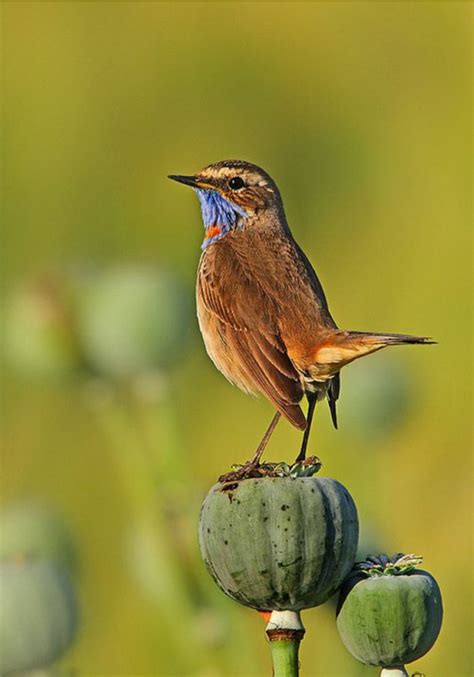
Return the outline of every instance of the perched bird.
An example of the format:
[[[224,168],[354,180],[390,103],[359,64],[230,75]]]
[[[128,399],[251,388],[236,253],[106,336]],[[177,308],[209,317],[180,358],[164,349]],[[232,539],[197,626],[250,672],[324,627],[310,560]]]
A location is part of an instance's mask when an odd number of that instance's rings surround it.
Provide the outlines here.
[[[304,461],[316,401],[327,398],[333,423],[337,429],[336,403],[339,397],[341,368],[356,359],[392,345],[433,343],[426,337],[398,334],[340,330],[331,316],[323,289],[311,264],[293,237],[287,222],[280,193],[273,179],[261,168],[245,161],[230,160],[211,164],[193,176],[170,175],[169,178],[194,188],[200,202],[205,231],[197,277],[197,309],[199,324],[208,354],[218,369],[234,384],[246,392],[263,394],[277,410],[252,460],[244,466],[244,473],[257,464],[281,414],[304,433],[301,449],[296,461]],[[306,419],[299,404],[305,395],[309,401]]]

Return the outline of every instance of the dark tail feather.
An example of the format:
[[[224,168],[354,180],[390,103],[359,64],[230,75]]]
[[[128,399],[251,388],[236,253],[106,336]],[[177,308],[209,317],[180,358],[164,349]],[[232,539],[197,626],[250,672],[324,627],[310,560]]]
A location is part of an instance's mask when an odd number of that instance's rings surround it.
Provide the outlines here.
[[[362,332],[360,331],[351,331],[347,332],[343,332],[347,335],[347,340],[359,340],[363,343],[383,346],[409,344],[437,344],[434,340],[429,337],[416,336],[404,334],[390,333]]]
[[[332,421],[335,429],[339,428],[338,427],[337,414],[337,409],[336,404],[339,397],[340,391],[340,375],[338,372],[330,381],[327,395]]]

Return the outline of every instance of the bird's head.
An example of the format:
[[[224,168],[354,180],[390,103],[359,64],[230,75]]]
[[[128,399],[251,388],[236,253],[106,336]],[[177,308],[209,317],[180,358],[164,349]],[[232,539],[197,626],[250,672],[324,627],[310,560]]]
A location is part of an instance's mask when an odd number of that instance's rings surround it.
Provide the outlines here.
[[[244,228],[247,222],[254,219],[255,215],[267,210],[281,209],[281,199],[277,186],[270,176],[262,169],[255,165],[248,162],[237,160],[228,160],[209,165],[195,175],[188,176],[176,175],[170,175],[169,178],[194,188],[199,198],[206,235],[203,245],[203,249],[223,237],[234,228]]]

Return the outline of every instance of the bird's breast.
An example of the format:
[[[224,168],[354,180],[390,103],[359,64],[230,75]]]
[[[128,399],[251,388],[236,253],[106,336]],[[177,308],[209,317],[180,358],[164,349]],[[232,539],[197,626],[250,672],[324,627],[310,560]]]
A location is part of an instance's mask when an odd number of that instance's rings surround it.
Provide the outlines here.
[[[243,369],[238,357],[232,349],[228,334],[233,329],[224,322],[213,312],[208,309],[204,300],[202,284],[198,282],[196,292],[196,302],[198,323],[205,347],[208,355],[216,367],[231,383],[247,393],[255,393],[256,389],[248,374],[247,370]]]

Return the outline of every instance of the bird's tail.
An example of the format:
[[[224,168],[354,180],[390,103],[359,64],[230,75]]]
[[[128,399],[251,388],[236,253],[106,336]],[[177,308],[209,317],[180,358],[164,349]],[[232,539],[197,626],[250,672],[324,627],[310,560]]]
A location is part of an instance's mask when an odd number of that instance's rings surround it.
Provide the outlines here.
[[[312,357],[313,373],[315,380],[324,375],[326,379],[330,377],[327,393],[327,397],[334,427],[337,428],[336,402],[339,396],[340,384],[339,370],[347,364],[359,358],[377,351],[389,346],[409,344],[436,344],[431,338],[404,334],[351,331],[343,331],[337,330],[328,334],[322,342],[318,344]]]
[[[334,374],[341,367],[354,360],[382,349],[388,346],[410,344],[432,344],[437,343],[430,338],[404,334],[363,332],[359,331],[336,331],[328,336],[316,349],[315,361],[320,365],[335,365]]]
[[[379,333],[355,331],[342,332],[345,334],[348,341],[358,342],[362,345],[368,348],[374,347],[377,349],[392,345],[415,344],[432,344],[436,343],[434,340],[428,337],[394,333]]]

